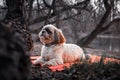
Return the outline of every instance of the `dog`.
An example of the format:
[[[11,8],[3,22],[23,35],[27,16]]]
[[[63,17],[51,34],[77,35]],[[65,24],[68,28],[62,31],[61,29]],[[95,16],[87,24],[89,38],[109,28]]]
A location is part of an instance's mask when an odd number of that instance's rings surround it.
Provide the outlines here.
[[[70,44],[66,43],[66,41],[65,37],[60,29],[56,28],[54,25],[51,24],[45,25],[39,33],[39,36],[40,40],[42,43],[43,44],[41,52],[41,57],[34,61],[35,66],[37,64],[41,64],[43,66],[53,66],[69,62],[73,62],[83,60],[85,59],[85,55],[83,49],[78,46],[74,44]]]

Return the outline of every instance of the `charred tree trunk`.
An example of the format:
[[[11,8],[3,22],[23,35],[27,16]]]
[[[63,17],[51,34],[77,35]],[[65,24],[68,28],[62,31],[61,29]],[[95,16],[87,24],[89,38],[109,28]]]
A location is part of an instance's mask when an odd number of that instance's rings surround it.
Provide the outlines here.
[[[6,0],[6,4],[8,9],[6,16],[2,22],[4,25],[8,25],[6,26],[13,30],[13,32],[17,33],[21,38],[23,42],[25,45],[25,49],[26,51],[30,51],[33,47],[33,43],[30,32],[26,25],[27,22],[26,19],[27,21],[26,17],[27,19],[26,15],[27,17],[26,13],[27,5],[26,7],[27,0]]]

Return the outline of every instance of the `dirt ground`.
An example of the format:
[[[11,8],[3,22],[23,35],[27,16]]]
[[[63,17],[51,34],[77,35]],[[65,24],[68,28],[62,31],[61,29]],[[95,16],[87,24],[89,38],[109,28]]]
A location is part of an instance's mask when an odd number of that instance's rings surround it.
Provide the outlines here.
[[[81,64],[75,64],[73,65],[69,68],[65,68],[64,70],[60,71],[52,71],[47,67],[43,67],[31,65],[30,72],[30,76],[29,74],[28,80],[120,80],[120,64],[115,62],[110,62],[104,63],[104,59],[105,60],[103,57],[102,60],[101,58],[99,62],[97,62],[91,63],[87,61],[88,62],[84,62]],[[32,57],[34,55],[40,55],[41,45],[35,45],[34,51],[31,52]]]
[[[28,80],[120,80],[120,64],[114,63],[109,63],[105,65],[106,64],[100,63],[94,63],[92,64],[85,63],[81,64],[76,64],[72,66],[71,67],[70,69],[66,69],[62,71],[58,71],[54,72],[49,69],[46,67],[35,66],[31,66],[31,70],[30,70],[31,72],[30,77],[29,75]]]

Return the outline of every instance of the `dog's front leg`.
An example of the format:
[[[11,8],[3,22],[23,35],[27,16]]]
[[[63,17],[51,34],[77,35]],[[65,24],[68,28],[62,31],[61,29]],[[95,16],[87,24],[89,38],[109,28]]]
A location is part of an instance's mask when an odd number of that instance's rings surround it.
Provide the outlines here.
[[[63,60],[61,59],[51,59],[51,60],[46,62],[41,66],[55,66],[61,64],[63,64]]]
[[[43,65],[46,61],[41,57],[39,58],[33,62],[34,65],[41,64],[39,65]]]

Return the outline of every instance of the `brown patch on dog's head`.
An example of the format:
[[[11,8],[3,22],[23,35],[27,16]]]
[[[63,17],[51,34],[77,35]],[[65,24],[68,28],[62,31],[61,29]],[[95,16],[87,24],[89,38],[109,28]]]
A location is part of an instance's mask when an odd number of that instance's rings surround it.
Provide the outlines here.
[[[54,40],[55,38],[54,43],[59,44],[65,43],[66,41],[66,40],[61,30],[57,29],[55,29],[54,34]]]

